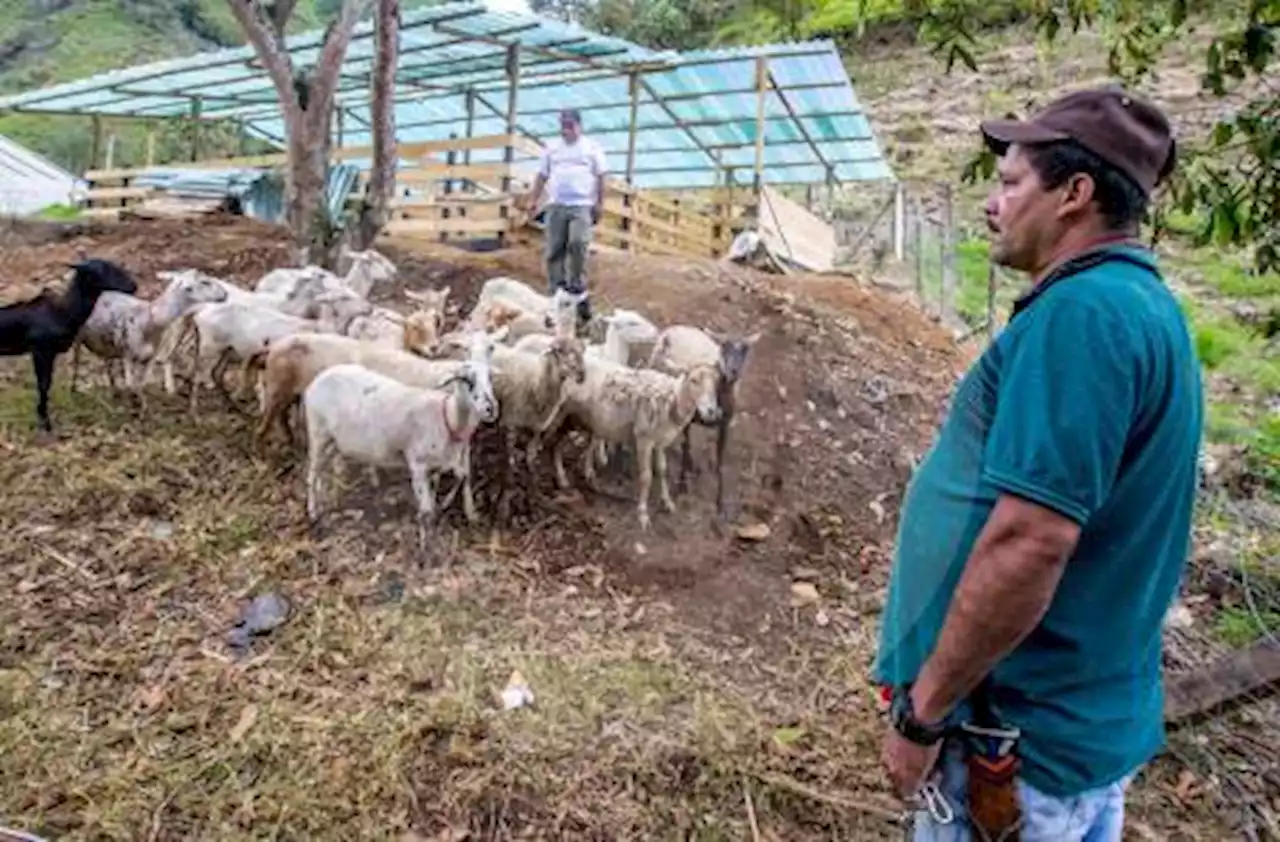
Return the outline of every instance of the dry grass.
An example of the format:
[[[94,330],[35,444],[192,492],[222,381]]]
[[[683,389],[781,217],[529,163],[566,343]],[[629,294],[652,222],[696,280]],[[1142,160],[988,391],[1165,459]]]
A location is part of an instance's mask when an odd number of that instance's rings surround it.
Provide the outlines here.
[[[719,638],[688,624],[668,603],[616,590],[600,569],[572,567],[548,577],[510,548],[469,536],[470,545],[447,569],[424,569],[402,548],[403,523],[341,525],[320,545],[305,536],[299,474],[291,462],[258,462],[247,453],[248,421],[230,414],[191,424],[177,405],[158,401],[144,420],[102,390],[53,398],[61,440],[43,445],[32,436],[29,377],[10,375],[0,391],[0,437],[6,458],[0,469],[0,582],[11,595],[0,618],[0,809],[10,822],[59,838],[205,839],[268,835],[290,838],[387,838],[408,831],[468,830],[479,838],[743,838],[747,831],[744,780],[762,832],[776,838],[893,838],[893,824],[837,805],[844,799],[889,809],[875,766],[849,757],[872,758],[878,729],[862,677],[870,638],[858,616],[830,605],[831,623],[818,631],[812,607],[793,612],[798,629],[772,628],[768,659],[752,641]],[[225,640],[241,601],[272,588],[295,606],[290,621],[237,663]],[[533,708],[503,712],[497,695],[516,669],[537,694]],[[806,781],[826,802],[802,794]],[[816,630],[830,642],[811,647]]]

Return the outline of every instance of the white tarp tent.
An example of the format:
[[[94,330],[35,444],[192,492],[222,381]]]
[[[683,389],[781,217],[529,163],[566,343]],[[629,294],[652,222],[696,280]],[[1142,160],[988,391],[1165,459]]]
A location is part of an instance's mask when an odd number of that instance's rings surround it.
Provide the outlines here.
[[[39,155],[4,136],[0,136],[0,214],[18,216],[31,215],[52,204],[68,204],[77,185],[76,177]]]

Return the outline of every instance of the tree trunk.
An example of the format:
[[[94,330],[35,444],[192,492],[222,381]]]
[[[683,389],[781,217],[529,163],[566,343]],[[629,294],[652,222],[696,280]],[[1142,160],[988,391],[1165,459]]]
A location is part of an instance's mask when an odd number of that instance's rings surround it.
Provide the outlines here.
[[[354,246],[358,251],[370,248],[389,220],[398,164],[394,93],[397,64],[400,21],[400,0],[378,0],[374,71],[371,78],[372,91],[371,116],[373,140],[373,156],[371,172],[354,237]]]
[[[282,36],[295,2],[280,0],[275,4],[258,0],[226,0],[276,89],[287,134],[288,165],[285,170],[286,219],[293,237],[299,263],[315,262],[330,268],[335,262],[339,235],[328,213],[326,193],[330,147],[329,122],[343,60],[358,20],[372,0],[344,0],[338,18],[329,26],[315,67],[300,86]]]

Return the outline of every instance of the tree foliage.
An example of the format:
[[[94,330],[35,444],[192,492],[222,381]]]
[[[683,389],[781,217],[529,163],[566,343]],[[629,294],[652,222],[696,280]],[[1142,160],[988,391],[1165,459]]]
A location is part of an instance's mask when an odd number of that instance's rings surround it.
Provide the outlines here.
[[[1207,139],[1180,138],[1180,165],[1153,214],[1158,237],[1167,227],[1170,210],[1176,209],[1200,222],[1194,237],[1198,244],[1251,247],[1258,272],[1280,268],[1280,88],[1273,79],[1280,37],[1280,0],[1247,0],[1226,30],[1212,39],[1206,51],[1201,86],[1206,95],[1221,98],[1253,81],[1254,91],[1239,109],[1219,120]],[[1108,70],[1117,79],[1131,85],[1151,73],[1165,47],[1188,33],[1194,0],[1069,0],[1042,4],[1037,11],[1037,29],[1050,41],[1087,26],[1100,26],[1108,38]],[[922,32],[930,34],[936,49],[946,54],[948,70],[957,60],[976,70],[979,61],[972,51],[973,39],[963,28],[963,5],[978,0],[957,0],[945,16],[930,13],[922,17]],[[985,149],[966,166],[964,177],[970,181],[991,176],[996,161]]]

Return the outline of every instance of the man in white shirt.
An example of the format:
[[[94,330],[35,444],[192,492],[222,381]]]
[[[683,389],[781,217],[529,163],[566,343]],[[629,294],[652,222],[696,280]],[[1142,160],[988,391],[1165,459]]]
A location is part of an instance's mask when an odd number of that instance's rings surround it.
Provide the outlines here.
[[[541,153],[539,171],[530,193],[525,198],[526,208],[535,205],[545,186],[548,192],[545,223],[545,257],[549,291],[562,287],[573,293],[585,293],[584,272],[593,226],[601,219],[607,163],[605,154],[596,142],[582,135],[580,114],[574,109],[566,109],[560,113],[561,139],[550,142]],[[583,319],[591,318],[585,295],[578,311]]]

